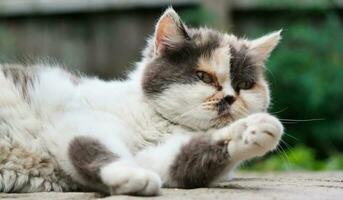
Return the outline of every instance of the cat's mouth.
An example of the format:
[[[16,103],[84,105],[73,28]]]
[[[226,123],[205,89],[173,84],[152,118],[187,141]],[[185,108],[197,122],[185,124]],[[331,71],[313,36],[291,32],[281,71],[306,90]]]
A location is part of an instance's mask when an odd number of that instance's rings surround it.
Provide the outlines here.
[[[230,107],[226,107],[223,111],[222,109],[220,113],[218,109],[218,113],[217,117],[212,120],[215,124],[215,127],[220,128],[218,127],[222,127],[233,121],[234,119],[232,115],[230,109],[231,111]]]
[[[230,112],[231,110],[230,108],[232,107],[224,100],[222,100],[220,101],[216,104],[218,112],[218,116],[220,117],[231,116]]]
[[[218,111],[218,116],[221,117],[226,117],[231,116],[231,113],[229,108],[228,108],[223,111]]]
[[[232,118],[231,111],[233,110],[231,109],[232,103],[231,105],[226,101],[223,99],[215,99],[204,103],[204,109],[213,111],[217,112],[217,117],[215,118]]]

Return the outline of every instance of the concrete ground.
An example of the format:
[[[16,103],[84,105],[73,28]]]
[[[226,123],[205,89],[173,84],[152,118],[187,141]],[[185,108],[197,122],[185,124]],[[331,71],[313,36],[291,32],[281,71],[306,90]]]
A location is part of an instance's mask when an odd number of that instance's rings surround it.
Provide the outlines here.
[[[216,188],[202,188],[189,190],[177,189],[163,189],[161,196],[155,197],[145,197],[121,196],[103,197],[99,194],[95,193],[45,193],[23,194],[0,194],[0,199],[41,200],[65,200],[70,199],[75,200],[79,199],[83,200],[94,199],[117,200],[128,199],[145,199],[168,200],[178,200],[182,199],[201,200],[222,199],[231,200],[229,199],[240,200],[292,200],[326,200],[343,200],[343,171],[341,172],[335,172],[313,173],[308,172],[276,173],[240,173],[236,175],[237,178],[232,181],[219,184]]]

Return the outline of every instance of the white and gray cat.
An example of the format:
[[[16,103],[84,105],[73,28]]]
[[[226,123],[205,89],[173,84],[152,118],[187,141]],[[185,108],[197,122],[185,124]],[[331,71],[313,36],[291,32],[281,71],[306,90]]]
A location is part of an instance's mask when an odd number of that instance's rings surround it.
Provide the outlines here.
[[[193,188],[209,186],[227,177],[230,171],[242,161],[265,154],[277,147],[283,132],[283,127],[278,119],[266,113],[270,100],[270,95],[267,82],[264,77],[264,63],[280,39],[280,32],[275,32],[254,40],[247,40],[206,28],[197,29],[186,27],[173,9],[169,7],[158,21],[154,35],[149,41],[142,58],[127,80],[102,81],[96,78],[77,76],[58,66],[39,64],[27,67],[15,65],[1,65],[0,78],[0,192],[78,191],[98,191],[111,194],[158,195],[161,187]]]

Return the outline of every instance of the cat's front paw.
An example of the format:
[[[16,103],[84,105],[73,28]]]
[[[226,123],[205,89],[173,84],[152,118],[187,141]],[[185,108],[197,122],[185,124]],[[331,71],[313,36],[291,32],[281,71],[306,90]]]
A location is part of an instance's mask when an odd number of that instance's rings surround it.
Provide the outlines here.
[[[254,114],[238,121],[232,125],[229,130],[234,133],[231,134],[235,136],[232,137],[228,146],[230,155],[234,159],[239,160],[243,160],[263,155],[270,151],[275,149],[279,143],[283,132],[283,127],[280,121],[276,118],[266,113],[257,113],[259,114]]]
[[[161,180],[158,175],[153,172],[147,170],[139,167],[127,165],[115,162],[105,167],[101,171],[101,176],[104,183],[109,187],[111,195],[126,194],[137,195],[150,196],[154,196],[160,193],[161,184]]]

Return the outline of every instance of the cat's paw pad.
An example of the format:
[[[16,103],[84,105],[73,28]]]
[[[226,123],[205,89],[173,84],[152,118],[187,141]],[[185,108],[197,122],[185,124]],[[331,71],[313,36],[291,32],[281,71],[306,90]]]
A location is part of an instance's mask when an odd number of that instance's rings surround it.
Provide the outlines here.
[[[109,186],[111,195],[126,194],[136,195],[151,196],[158,195],[160,191],[161,185],[162,185],[161,180],[158,175],[153,172],[146,170],[142,168],[122,165],[120,164],[112,163],[102,169],[101,174],[104,183]]]
[[[237,154],[244,159],[250,158],[263,155],[268,152],[276,148],[281,138],[283,131],[283,127],[280,121],[276,118],[268,114],[264,113],[257,113],[259,114],[254,114],[244,119],[240,120],[235,129],[240,131],[232,142],[231,148],[229,147],[229,151]]]
[[[242,135],[242,139],[244,144],[250,145],[254,145],[260,149],[262,154],[263,154],[267,151],[275,149],[278,144],[282,134],[283,130],[282,125],[279,120],[272,116],[267,114],[262,113],[253,115],[247,119],[246,124],[245,123],[246,128]]]

